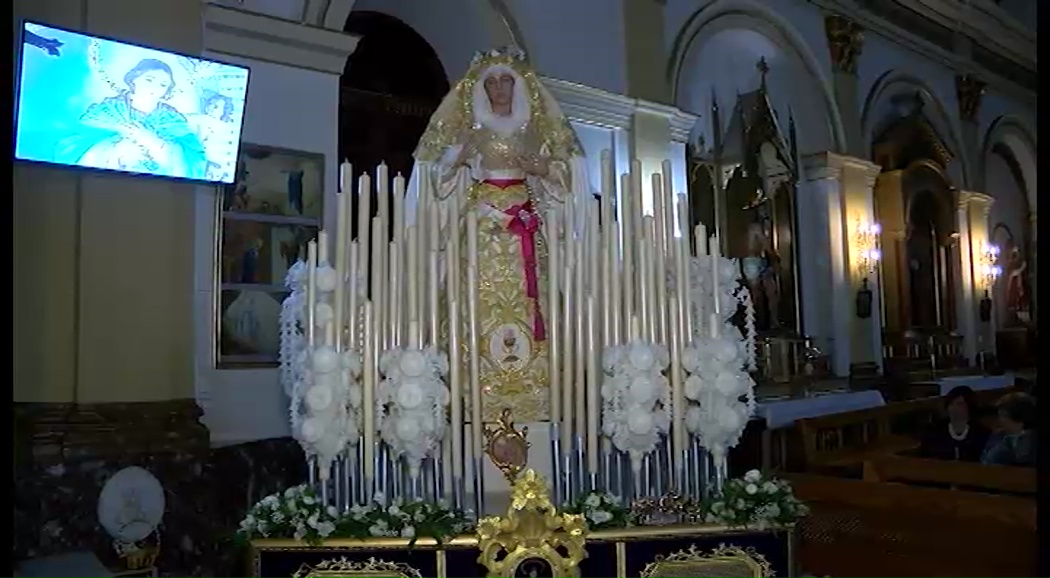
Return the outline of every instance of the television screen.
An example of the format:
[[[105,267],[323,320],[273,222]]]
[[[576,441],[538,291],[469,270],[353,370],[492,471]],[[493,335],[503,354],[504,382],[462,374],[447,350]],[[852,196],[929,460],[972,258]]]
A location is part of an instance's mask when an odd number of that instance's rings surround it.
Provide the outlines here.
[[[185,56],[28,22],[24,23],[15,137],[15,159],[80,167],[219,183],[234,182],[249,73],[245,67]]]

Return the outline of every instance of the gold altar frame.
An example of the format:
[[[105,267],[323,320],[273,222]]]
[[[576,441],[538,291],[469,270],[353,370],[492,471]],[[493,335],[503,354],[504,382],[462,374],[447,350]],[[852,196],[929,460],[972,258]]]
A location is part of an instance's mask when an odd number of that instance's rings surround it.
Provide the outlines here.
[[[658,538],[693,537],[702,538],[714,535],[725,537],[727,542],[736,536],[774,531],[787,533],[788,541],[787,548],[789,576],[797,575],[797,538],[794,525],[761,530],[748,529],[709,524],[696,525],[680,525],[637,527],[602,530],[587,533],[587,543],[602,543],[615,542],[616,548],[617,578],[626,577],[627,559],[626,543]],[[403,550],[409,548],[410,540],[406,538],[373,538],[366,540],[341,539],[325,541],[321,546],[310,546],[304,542],[292,539],[266,539],[254,540],[250,543],[249,576],[261,576],[260,557],[261,552],[297,551],[322,549],[335,551],[386,550]],[[442,544],[431,538],[418,538],[413,547],[417,549],[433,549],[436,557],[437,578],[448,577],[446,550],[473,548],[479,547],[476,535],[464,535],[447,540]]]

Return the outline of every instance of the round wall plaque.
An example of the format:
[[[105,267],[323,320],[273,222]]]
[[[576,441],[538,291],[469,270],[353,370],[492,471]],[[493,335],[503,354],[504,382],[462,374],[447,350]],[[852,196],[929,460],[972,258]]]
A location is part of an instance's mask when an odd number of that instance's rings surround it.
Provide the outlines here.
[[[110,536],[119,542],[134,543],[144,539],[154,532],[161,522],[165,511],[165,497],[163,487],[157,478],[141,467],[131,466],[116,472],[106,483],[100,493],[97,512],[100,523]]]

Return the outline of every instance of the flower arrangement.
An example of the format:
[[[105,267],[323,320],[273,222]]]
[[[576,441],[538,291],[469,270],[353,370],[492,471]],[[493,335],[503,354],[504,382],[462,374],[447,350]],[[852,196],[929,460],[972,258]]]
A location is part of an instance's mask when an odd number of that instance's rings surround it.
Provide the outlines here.
[[[737,445],[748,420],[755,410],[754,381],[746,371],[746,352],[738,331],[729,323],[723,323],[718,334],[698,338],[682,350],[682,365],[688,374],[684,386],[684,395],[690,404],[685,413],[686,428],[699,438],[701,443],[714,457],[717,463],[722,462],[729,449]]]
[[[325,507],[312,489],[303,484],[266,497],[253,506],[240,524],[237,535],[240,540],[250,540],[256,538],[293,538],[315,546],[330,538],[366,539],[373,537],[402,537],[410,539],[410,546],[420,537],[428,537],[443,542],[470,529],[470,522],[463,513],[454,511],[442,505],[423,501],[406,502],[397,498],[387,505],[380,495],[371,504],[354,506],[345,514],[330,506]]]
[[[267,496],[253,506],[240,524],[237,534],[240,539],[291,537],[314,545],[333,534],[336,529],[337,512],[332,506],[325,507],[312,489],[303,484],[278,493]]]
[[[337,521],[336,536],[363,539],[374,537],[400,537],[410,539],[410,547],[419,537],[430,537],[441,543],[450,538],[470,530],[472,524],[464,513],[455,511],[439,503],[424,501],[407,501],[397,498],[386,504],[382,496],[377,495],[371,504],[366,506],[360,505],[351,507],[350,512]]]
[[[596,491],[591,491],[578,497],[573,501],[564,505],[562,511],[568,514],[580,514],[584,516],[591,530],[627,527],[631,522],[630,509],[624,505],[618,497],[604,492]]]
[[[432,347],[422,349],[409,347],[387,350],[381,358],[379,365],[384,378],[377,390],[376,408],[381,436],[397,457],[404,456],[413,477],[418,476],[422,461],[434,453],[444,437],[447,427],[446,408],[450,401],[450,392],[444,380],[449,368],[447,356]]]
[[[710,498],[702,506],[703,520],[708,523],[719,523],[731,526],[759,528],[775,525],[784,525],[793,523],[808,514],[808,507],[794,496],[789,482],[765,476],[758,470],[750,470],[741,478],[735,478],[727,481],[721,493]]]
[[[311,349],[304,334],[308,316],[305,286],[306,264],[300,261],[289,270],[285,283],[293,291],[281,306],[281,381],[290,399],[289,409],[292,432],[309,457],[317,457],[321,479],[328,477],[332,460],[348,446],[354,446],[358,443],[362,392],[360,384],[361,359],[355,350],[338,351],[330,344],[318,345]],[[320,263],[316,271],[317,293],[313,314],[315,327],[321,331],[334,319],[334,309],[330,302],[339,280],[336,271],[327,263]]]
[[[601,386],[603,434],[610,438],[615,447],[629,455],[635,473],[640,470],[643,457],[655,449],[662,435],[667,433],[670,423],[670,389],[668,381],[663,373],[669,363],[669,351],[661,345],[635,340],[625,345],[607,347],[603,355],[603,366],[606,375]]]

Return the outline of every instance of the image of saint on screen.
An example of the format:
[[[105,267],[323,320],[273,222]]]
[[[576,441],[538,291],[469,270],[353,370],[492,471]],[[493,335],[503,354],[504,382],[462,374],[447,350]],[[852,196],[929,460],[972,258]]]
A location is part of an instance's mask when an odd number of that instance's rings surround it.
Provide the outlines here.
[[[15,149],[16,159],[222,183],[234,181],[249,74],[247,68],[154,50],[31,23],[24,24]]]

